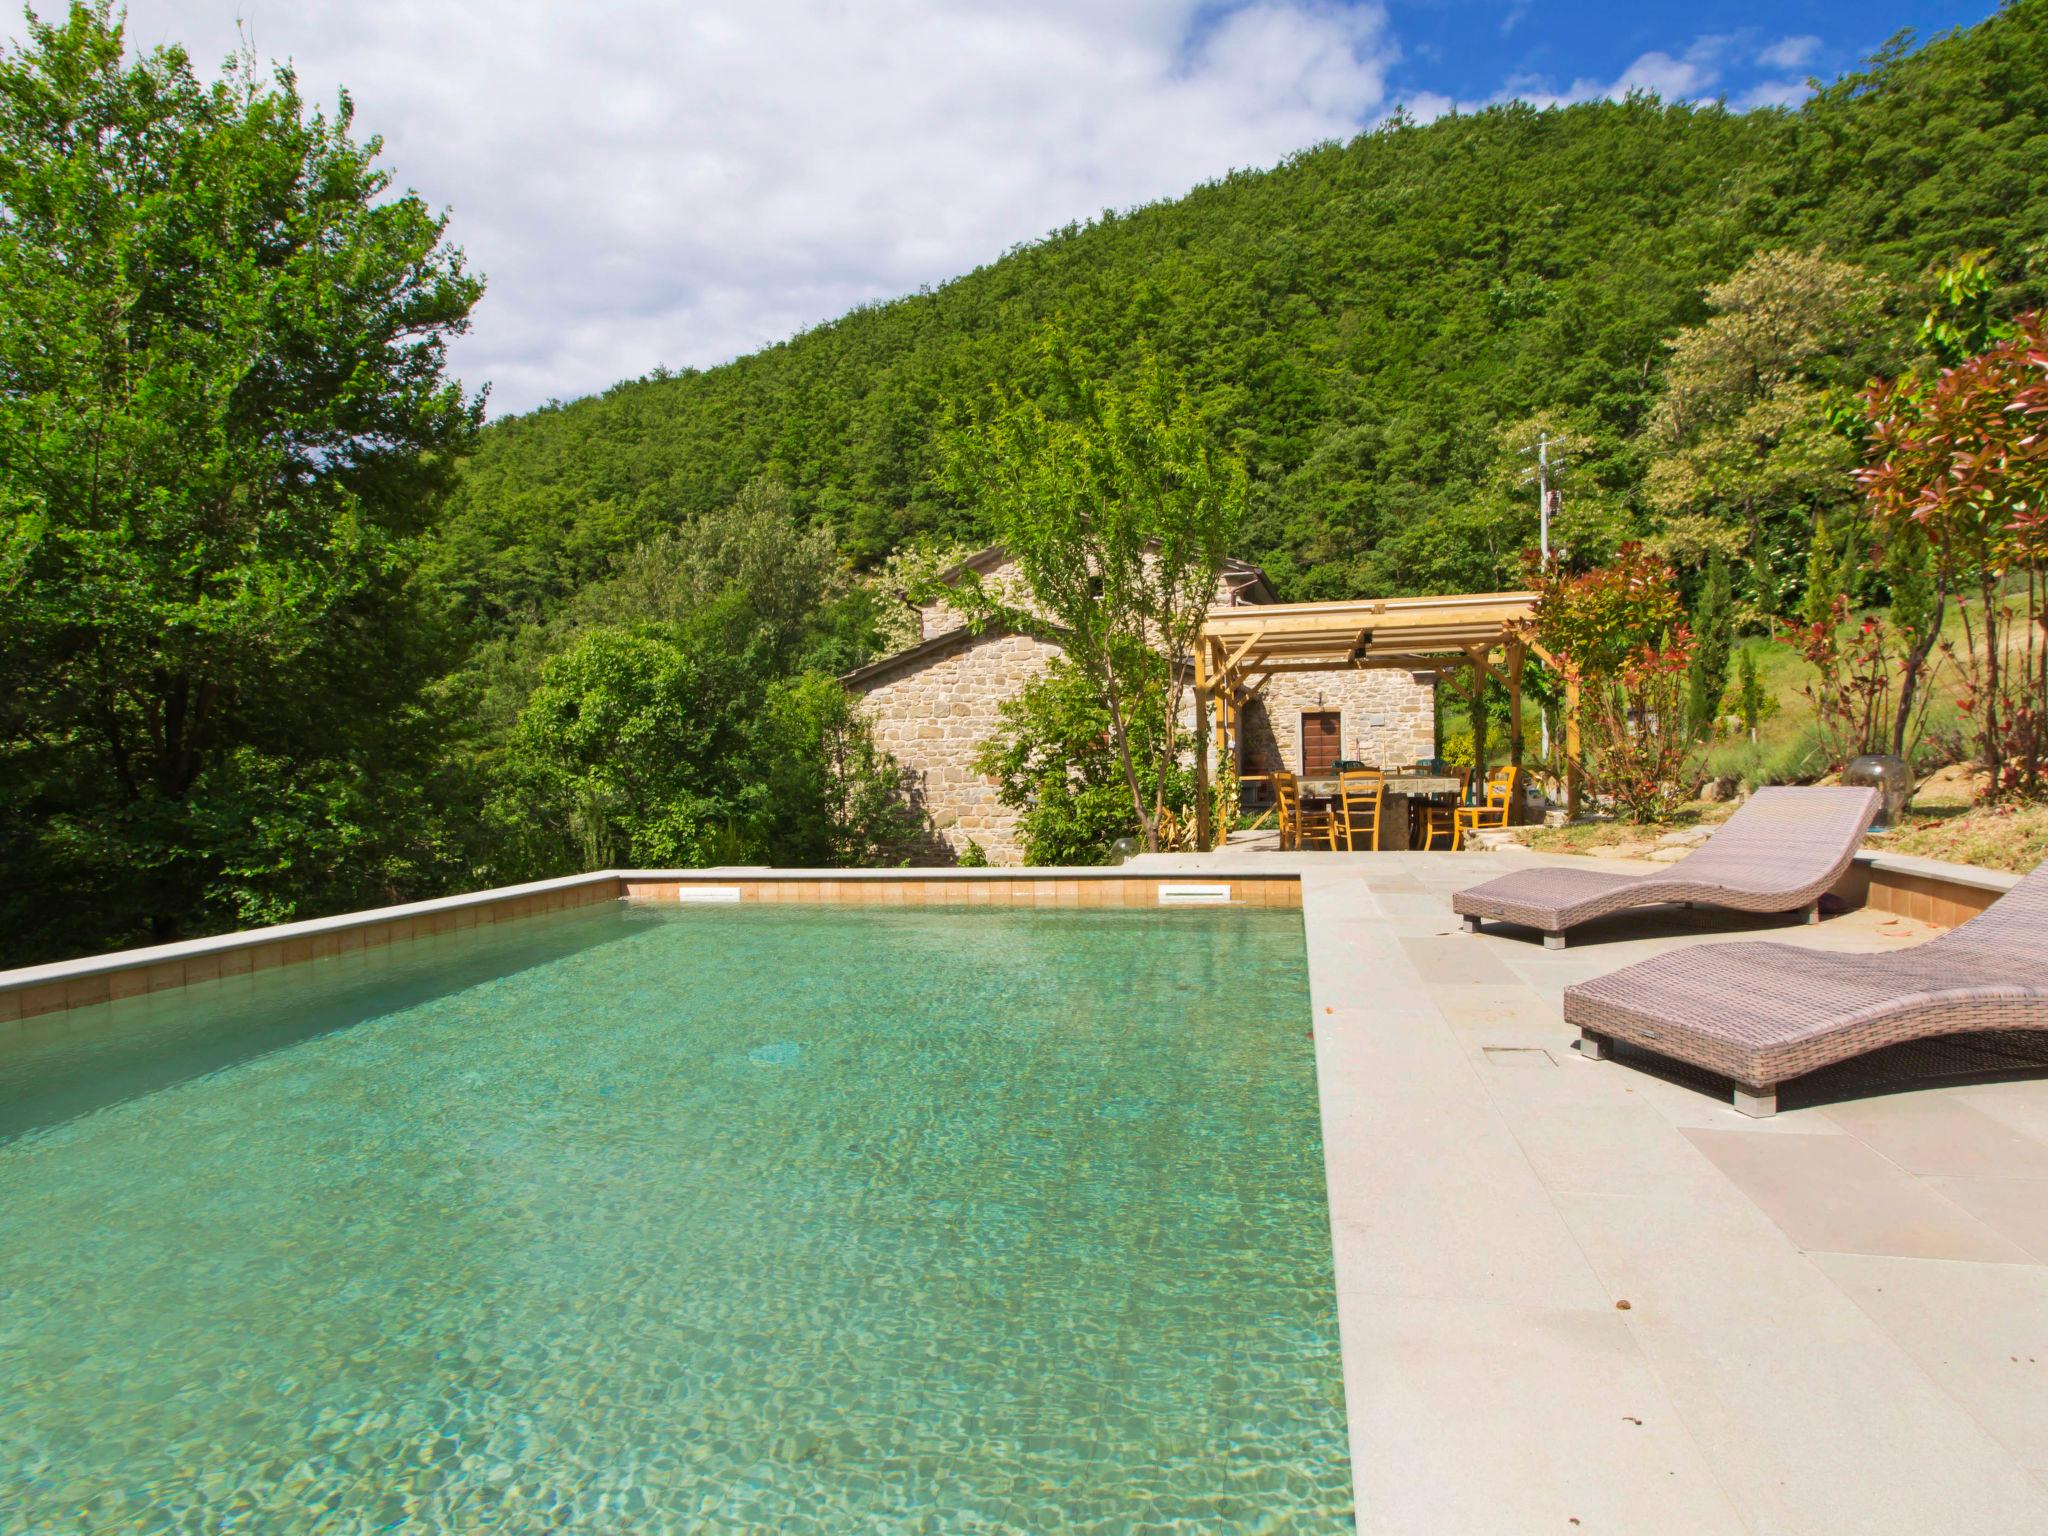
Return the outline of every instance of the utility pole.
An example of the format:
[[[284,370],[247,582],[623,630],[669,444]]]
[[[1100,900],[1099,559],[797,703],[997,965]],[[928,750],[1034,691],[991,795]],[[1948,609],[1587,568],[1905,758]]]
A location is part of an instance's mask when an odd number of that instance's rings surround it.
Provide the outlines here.
[[[1549,451],[1552,441],[1546,429],[1541,429],[1536,447],[1538,457],[1537,478],[1539,493],[1539,552],[1540,568],[1547,570],[1551,558],[1550,541],[1550,527],[1554,494],[1548,484]],[[1540,752],[1547,761],[1551,748],[1547,706],[1539,706]]]

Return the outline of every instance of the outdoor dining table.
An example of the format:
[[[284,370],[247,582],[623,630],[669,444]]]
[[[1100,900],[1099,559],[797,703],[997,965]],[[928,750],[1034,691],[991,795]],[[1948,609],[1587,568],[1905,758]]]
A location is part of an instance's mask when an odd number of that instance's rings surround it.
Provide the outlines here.
[[[1380,851],[1402,851],[1409,847],[1410,805],[1414,799],[1462,793],[1465,781],[1458,775],[1446,774],[1395,773],[1384,775],[1379,844]],[[1334,801],[1338,793],[1340,780],[1334,776],[1303,778],[1298,781],[1304,797],[1315,796]]]

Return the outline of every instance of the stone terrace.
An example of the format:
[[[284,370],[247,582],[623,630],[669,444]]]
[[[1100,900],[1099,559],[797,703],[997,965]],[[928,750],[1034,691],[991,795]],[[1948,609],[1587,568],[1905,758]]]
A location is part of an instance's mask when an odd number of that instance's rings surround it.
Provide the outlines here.
[[[1136,868],[1301,870],[1359,1529],[1379,1533],[1873,1536],[2048,1531],[2048,1074],[1981,1071],[1977,1080],[1926,1077],[1927,1056],[1871,1058],[1786,1087],[1776,1119],[1751,1121],[1681,1070],[1635,1055],[1600,1063],[1580,1059],[1558,1009],[1563,986],[1677,945],[1749,936],[1850,951],[1895,949],[1932,935],[1927,925],[1865,909],[1808,929],[1737,915],[1646,913],[1605,925],[1561,953],[1509,934],[1460,935],[1446,902],[1452,890],[1540,857],[1529,853],[1277,855],[1229,851],[1138,861]]]

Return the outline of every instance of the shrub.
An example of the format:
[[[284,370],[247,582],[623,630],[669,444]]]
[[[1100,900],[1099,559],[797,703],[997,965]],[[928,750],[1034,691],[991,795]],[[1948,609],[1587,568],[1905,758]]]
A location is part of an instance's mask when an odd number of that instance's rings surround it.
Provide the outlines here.
[[[1687,715],[1686,682],[1692,667],[1693,645],[1671,566],[1635,544],[1627,544],[1609,565],[1573,574],[1524,555],[1530,585],[1539,593],[1530,634],[1580,684],[1581,767],[1595,792],[1608,798],[1619,812],[1637,821],[1660,819],[1685,800],[1695,778],[1701,751]]]

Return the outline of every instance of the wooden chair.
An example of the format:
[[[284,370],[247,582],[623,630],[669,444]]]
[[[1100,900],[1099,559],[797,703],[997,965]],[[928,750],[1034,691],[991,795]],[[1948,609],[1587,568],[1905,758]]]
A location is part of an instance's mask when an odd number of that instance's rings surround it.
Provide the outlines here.
[[[1297,776],[1281,770],[1272,776],[1280,817],[1281,846],[1283,850],[1301,849],[1310,838],[1318,839],[1333,852],[1336,846],[1337,827],[1334,815],[1327,809],[1304,809]]]
[[[1486,776],[1480,804],[1460,807],[1455,811],[1453,849],[1462,849],[1467,834],[1483,829],[1507,827],[1515,798],[1520,788],[1522,770],[1516,766],[1492,769]]]
[[[1457,770],[1460,788],[1449,796],[1435,796],[1417,803],[1413,846],[1424,851],[1435,851],[1441,838],[1444,849],[1455,849],[1458,843],[1456,818],[1464,803],[1470,784],[1470,774]]]
[[[1380,827],[1384,798],[1384,775],[1377,769],[1351,769],[1339,773],[1338,811],[1345,848],[1357,852],[1362,841],[1371,851],[1378,851],[1380,843]]]

